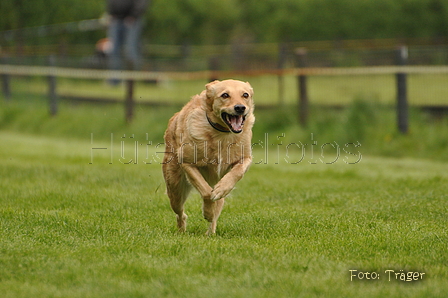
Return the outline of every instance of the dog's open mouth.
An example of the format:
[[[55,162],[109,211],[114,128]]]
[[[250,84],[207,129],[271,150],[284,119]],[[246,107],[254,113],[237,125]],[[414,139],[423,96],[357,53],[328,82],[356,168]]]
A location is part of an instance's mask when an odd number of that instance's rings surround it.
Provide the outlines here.
[[[232,132],[237,133],[241,133],[242,131],[245,119],[245,115],[233,115],[223,112],[221,115],[222,118],[227,125],[231,130]]]

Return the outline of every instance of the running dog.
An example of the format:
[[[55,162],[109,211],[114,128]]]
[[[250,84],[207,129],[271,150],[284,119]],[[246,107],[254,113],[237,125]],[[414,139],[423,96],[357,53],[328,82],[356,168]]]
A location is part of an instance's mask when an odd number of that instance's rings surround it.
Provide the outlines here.
[[[171,206],[177,217],[177,224],[179,231],[185,232],[187,216],[184,211],[184,204],[192,187],[196,188],[203,200],[203,216],[210,224],[207,235],[215,234],[217,222],[222,210],[225,198],[232,190],[248,169],[252,159],[251,147],[252,129],[255,119],[254,115],[253,90],[250,84],[235,80],[213,81],[206,85],[206,89],[198,95],[193,96],[185,106],[169,120],[168,127],[164,136],[166,148],[162,168],[167,191]]]

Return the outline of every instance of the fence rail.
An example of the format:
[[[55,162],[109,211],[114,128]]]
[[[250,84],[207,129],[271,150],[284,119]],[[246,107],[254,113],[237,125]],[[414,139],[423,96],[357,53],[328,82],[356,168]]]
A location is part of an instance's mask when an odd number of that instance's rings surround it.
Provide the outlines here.
[[[244,76],[280,75],[278,76],[291,75],[298,76],[300,75],[311,76],[315,75],[324,76],[357,75],[368,75],[391,74],[401,73],[408,74],[448,74],[448,66],[388,66],[366,67],[339,67],[335,68],[331,67],[313,67],[259,70],[214,71],[208,70],[204,71],[184,72],[164,72],[142,71],[129,71],[125,70],[121,71],[107,70],[73,68],[46,66],[32,66],[0,65],[0,74],[9,75],[42,76],[51,76],[71,78],[92,79],[107,79],[112,77],[123,80],[133,80],[137,81],[170,79],[175,80],[185,80],[208,79],[214,76],[221,77]]]
[[[0,74],[8,75],[41,76],[51,76],[82,79],[107,79],[112,77],[122,80],[133,80],[137,81],[170,79],[175,80],[189,80],[208,79],[214,76],[222,77],[241,76],[255,77],[262,75],[277,75],[282,76],[286,75],[325,76],[369,75],[390,74],[402,73],[409,74],[448,74],[448,66],[383,66],[361,67],[313,67],[297,68],[275,69],[257,70],[215,71],[207,70],[203,71],[181,72],[134,71],[132,70],[109,70],[87,69],[47,66],[0,65]]]

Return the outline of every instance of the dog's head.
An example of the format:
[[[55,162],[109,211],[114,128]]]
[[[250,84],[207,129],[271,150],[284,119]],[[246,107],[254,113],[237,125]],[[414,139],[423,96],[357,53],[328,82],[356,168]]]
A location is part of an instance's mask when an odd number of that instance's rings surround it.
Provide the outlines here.
[[[254,106],[253,101],[253,89],[249,83],[235,80],[225,80],[223,81],[215,81],[206,85],[206,101],[207,109],[213,114],[214,119],[222,123],[224,127],[228,127],[233,133],[241,133],[247,117],[252,115]]]

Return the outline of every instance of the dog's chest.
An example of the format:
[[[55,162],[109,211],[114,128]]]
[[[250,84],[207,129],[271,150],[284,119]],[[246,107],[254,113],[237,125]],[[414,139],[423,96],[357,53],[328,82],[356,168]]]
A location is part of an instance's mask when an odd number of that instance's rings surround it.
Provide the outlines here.
[[[244,146],[240,143],[232,142],[227,142],[223,140],[219,140],[215,141],[210,141],[200,142],[197,151],[198,160],[197,161],[197,166],[202,169],[201,171],[208,182],[216,182],[220,179],[237,163],[243,163],[245,154],[246,154]]]
[[[242,142],[231,138],[227,139],[223,138],[218,139],[198,140],[193,139],[183,143],[178,149],[178,155],[181,159],[181,162],[195,164],[201,167],[214,167],[222,169],[240,162],[242,163],[245,156],[250,153],[250,148],[245,148]]]

